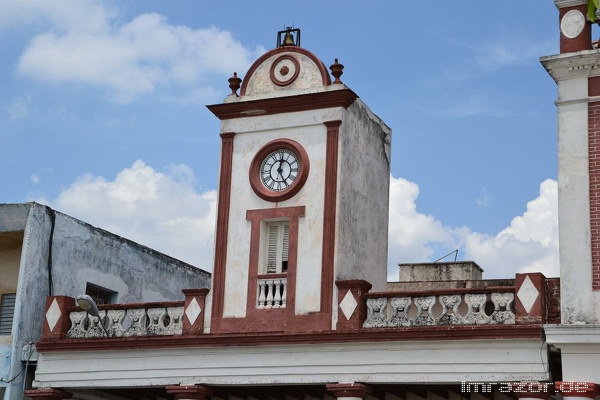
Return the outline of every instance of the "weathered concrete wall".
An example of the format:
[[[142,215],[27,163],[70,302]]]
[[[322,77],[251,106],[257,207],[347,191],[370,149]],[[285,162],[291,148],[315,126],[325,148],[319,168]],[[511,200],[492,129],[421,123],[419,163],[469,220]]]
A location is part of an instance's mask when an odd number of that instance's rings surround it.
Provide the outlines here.
[[[0,204],[0,232],[12,232],[23,231],[27,220],[32,203],[24,203],[22,204]]]
[[[37,342],[40,338],[44,316],[45,300],[48,295],[65,295],[74,297],[85,293],[87,282],[117,292],[117,301],[122,303],[173,300],[184,300],[181,289],[190,288],[210,287],[210,274],[197,268],[136,243],[95,227],[39,204],[31,203],[20,205],[0,205],[0,232],[24,231],[20,261],[14,324],[10,357],[4,359],[10,366],[7,373],[14,377],[22,367],[21,354],[24,344]],[[22,380],[20,376],[8,386],[4,398],[13,400],[21,397]],[[0,369],[0,376],[5,375]]]
[[[48,271],[46,267],[48,263],[49,237],[51,222],[45,207],[31,203],[22,205],[4,205],[0,208],[5,221],[15,224],[19,221],[20,229],[24,230],[24,234],[19,271],[19,279],[17,287],[13,326],[13,337],[11,351],[9,373],[11,378],[17,376],[23,367],[21,360],[21,351],[24,344],[39,340],[44,315],[45,299],[48,294]],[[23,374],[21,374],[7,386],[4,398],[13,400],[22,398]],[[26,218],[23,222],[24,210],[28,211]]]
[[[400,282],[433,281],[451,281],[482,280],[483,269],[473,261],[464,261],[462,262],[416,263],[410,264],[400,264],[399,267],[400,272],[399,277]]]
[[[16,312],[20,316],[19,321],[20,338],[24,343],[37,340],[40,334],[46,295],[65,295],[74,297],[85,292],[87,282],[117,292],[116,301],[120,303],[174,300],[184,300],[180,289],[210,287],[210,274],[141,245],[90,225],[44,206],[33,203],[26,227]]]
[[[387,250],[388,238],[390,162],[391,130],[376,116],[368,108],[363,102],[358,99],[345,112],[340,128],[338,178],[338,204],[336,240],[336,279],[365,279],[373,285],[373,291],[385,291],[387,277]]]
[[[54,295],[74,295],[84,293],[87,283],[89,283],[117,292],[116,302],[121,303],[175,300],[184,300],[180,289],[210,287],[210,275],[206,272],[146,247],[57,212],[52,242],[52,278]]]

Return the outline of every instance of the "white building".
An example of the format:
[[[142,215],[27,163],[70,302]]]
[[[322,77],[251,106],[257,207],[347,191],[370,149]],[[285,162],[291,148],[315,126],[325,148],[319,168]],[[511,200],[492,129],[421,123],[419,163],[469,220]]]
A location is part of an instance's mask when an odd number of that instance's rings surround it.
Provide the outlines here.
[[[561,351],[563,380],[590,382],[594,390],[587,398],[600,394],[597,385],[600,381],[600,212],[598,207],[600,196],[600,150],[598,139],[600,135],[600,50],[591,42],[591,25],[587,20],[587,1],[554,0],[560,15],[560,54],[541,58],[541,62],[558,85],[558,98],[556,102],[558,113],[558,146],[559,168],[558,181],[561,294],[562,324],[545,326],[547,343]]]
[[[221,121],[222,141],[214,269],[211,291],[186,291],[184,319],[175,327],[166,304],[103,306],[110,338],[98,332],[98,318],[61,306],[74,300],[56,296],[49,299],[34,386],[27,394],[30,398],[127,399],[289,399],[471,399],[548,398],[562,378],[558,351],[550,351],[544,338],[543,323],[558,323],[558,279],[547,279],[541,273],[521,274],[504,281],[482,281],[480,268],[473,262],[402,266],[409,282],[386,288],[386,259],[391,131],[340,79],[343,67],[337,60],[330,67],[333,80],[322,61],[299,45],[299,31],[278,32],[278,46],[255,61],[242,80],[235,75],[229,80],[232,92],[223,103],[208,107]],[[426,275],[437,275],[445,281],[424,283],[418,281]],[[558,386],[563,397],[574,397],[570,386]]]

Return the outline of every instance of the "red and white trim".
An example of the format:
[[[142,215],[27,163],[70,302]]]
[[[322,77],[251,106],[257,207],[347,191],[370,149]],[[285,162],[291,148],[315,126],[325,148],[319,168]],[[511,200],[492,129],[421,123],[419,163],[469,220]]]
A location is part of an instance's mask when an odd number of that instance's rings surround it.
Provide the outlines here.
[[[334,276],[336,217],[337,211],[337,201],[338,153],[339,136],[341,121],[337,120],[323,123],[327,126],[325,179],[324,202],[323,229],[322,260],[322,270],[321,283],[322,287],[321,306],[321,312],[331,315],[332,311]]]
[[[220,134],[222,141],[219,189],[218,200],[217,219],[215,239],[215,262],[213,272],[213,281],[212,318],[219,318],[223,316],[224,297],[224,290],[226,270],[227,244],[231,191],[231,184],[233,153],[233,144],[235,133],[230,132]]]

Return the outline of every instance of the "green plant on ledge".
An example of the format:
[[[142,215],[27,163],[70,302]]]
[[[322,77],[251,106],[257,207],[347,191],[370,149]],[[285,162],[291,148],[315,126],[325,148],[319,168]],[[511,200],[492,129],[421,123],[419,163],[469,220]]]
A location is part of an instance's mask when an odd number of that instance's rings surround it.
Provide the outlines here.
[[[599,7],[600,9],[600,0],[588,0],[588,8],[587,6],[588,14],[588,18],[590,22],[595,23],[597,22],[596,17],[596,12]]]

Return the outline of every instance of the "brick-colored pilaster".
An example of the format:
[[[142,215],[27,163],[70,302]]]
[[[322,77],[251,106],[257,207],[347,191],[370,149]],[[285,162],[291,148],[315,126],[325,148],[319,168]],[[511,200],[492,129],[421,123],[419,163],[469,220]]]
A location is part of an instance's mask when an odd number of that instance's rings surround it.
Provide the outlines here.
[[[185,296],[184,314],[183,321],[183,335],[187,335],[202,334],[204,329],[205,307],[205,302],[206,296],[209,292],[209,289],[205,288],[198,289],[183,289],[182,291]]]
[[[563,35],[562,30],[560,34],[560,52],[565,53],[576,52],[591,49],[592,35],[591,24],[585,23],[581,32],[577,37],[569,38]],[[570,11],[575,10],[581,12],[585,19],[587,19],[587,2],[581,1],[582,4],[568,7],[563,7],[559,9],[559,26],[564,16]]]
[[[217,221],[215,237],[215,253],[213,273],[212,314],[212,319],[217,319],[222,318],[223,314],[226,268],[227,243],[231,194],[231,179],[233,168],[233,146],[235,133],[229,132],[220,134],[222,140],[220,174],[218,197],[217,217]],[[212,327],[216,328],[217,324],[213,322]]]
[[[516,321],[518,324],[541,323],[545,323],[547,314],[546,303],[546,277],[541,273],[527,273],[523,274],[516,274],[515,279],[515,293]]]
[[[65,338],[67,333],[71,326],[71,323],[67,309],[75,306],[75,299],[67,296],[50,296],[46,299],[44,323],[42,330],[42,340],[56,340]]]
[[[600,102],[593,102],[588,104],[588,143],[589,165],[590,225],[591,232],[592,284],[593,290],[600,290]],[[592,82],[590,82],[590,87],[593,87]]]
[[[365,297],[373,285],[364,280],[344,280],[335,282],[338,289],[338,315],[336,329],[339,330],[353,330],[360,329],[366,318],[367,312],[366,301]],[[350,315],[346,317],[343,307],[345,306],[344,301],[352,301],[350,299],[346,300],[346,296],[352,296],[357,305],[350,314],[350,308],[345,309]]]

